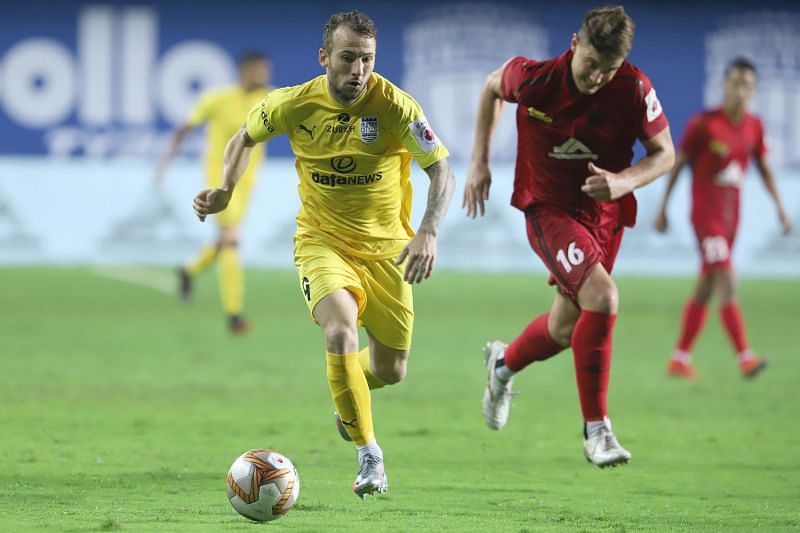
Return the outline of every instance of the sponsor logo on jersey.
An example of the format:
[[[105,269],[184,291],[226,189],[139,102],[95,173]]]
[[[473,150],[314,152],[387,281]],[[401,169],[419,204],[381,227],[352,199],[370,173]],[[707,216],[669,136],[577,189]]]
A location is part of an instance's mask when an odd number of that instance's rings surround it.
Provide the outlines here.
[[[318,172],[313,172],[311,176],[312,181],[318,184],[331,187],[357,185],[367,185],[378,182],[382,179],[382,172],[377,172],[372,174],[360,175],[340,175],[333,173],[329,175]]]
[[[361,117],[360,122],[360,135],[362,142],[369,144],[377,140],[379,131],[378,128],[378,117]]]
[[[269,133],[274,133],[275,129],[273,125],[269,122],[268,116],[264,109],[264,105],[262,103],[260,115],[262,122],[264,126]]]
[[[314,130],[316,129],[317,125],[315,125],[310,129],[303,124],[298,124],[298,129],[308,134],[311,140],[315,139],[314,138]]]
[[[409,128],[421,149],[425,152],[428,152],[440,145],[438,138],[430,127],[425,117],[423,116],[409,123]]]
[[[350,119],[350,118],[349,114],[345,113],[340,113],[337,118],[338,123],[341,124],[345,124],[349,123]]]
[[[351,133],[355,131],[355,127],[351,125],[328,125],[324,128],[326,133],[336,134],[340,134]]]
[[[735,161],[730,161],[730,163],[721,171],[715,175],[714,182],[718,185],[726,187],[740,188],[743,181],[745,172],[739,162]]]
[[[582,160],[589,159],[596,160],[600,157],[591,151],[586,145],[573,137],[572,137],[559,146],[555,146],[548,156],[554,159],[571,160]]]
[[[553,118],[549,116],[540,110],[539,110],[534,107],[528,107],[527,110],[529,116],[547,124],[552,124]]]
[[[709,143],[709,150],[714,154],[720,157],[724,158],[728,156],[730,152],[729,146],[724,142],[718,139],[712,139]]]
[[[356,168],[356,164],[355,159],[351,156],[339,156],[331,158],[331,167],[334,171],[344,173],[352,172]]]
[[[650,91],[645,98],[646,108],[646,113],[648,122],[653,122],[656,118],[662,114],[662,108],[660,102],[657,97],[655,89],[653,87]]]

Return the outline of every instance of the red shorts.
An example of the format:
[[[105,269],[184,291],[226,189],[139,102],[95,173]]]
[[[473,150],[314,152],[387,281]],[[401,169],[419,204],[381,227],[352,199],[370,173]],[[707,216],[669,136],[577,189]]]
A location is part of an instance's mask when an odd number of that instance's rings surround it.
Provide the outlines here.
[[[526,211],[527,235],[533,249],[551,273],[549,284],[558,286],[577,306],[577,295],[582,285],[595,265],[600,262],[608,273],[612,271],[622,238],[623,228],[590,228],[558,209],[539,206]]]
[[[731,270],[731,259],[735,235],[725,234],[721,232],[708,231],[695,226],[695,232],[696,234],[702,262],[701,273],[705,275],[713,270],[718,269]]]

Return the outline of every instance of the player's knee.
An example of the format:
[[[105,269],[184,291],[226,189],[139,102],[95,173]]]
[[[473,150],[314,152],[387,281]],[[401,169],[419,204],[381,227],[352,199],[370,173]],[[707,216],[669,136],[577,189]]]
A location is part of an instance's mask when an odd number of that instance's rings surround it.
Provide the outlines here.
[[[221,248],[234,248],[238,247],[238,232],[236,228],[222,227],[218,239],[218,246]]]
[[[618,309],[619,301],[619,295],[616,287],[613,283],[603,287],[595,293],[592,304],[592,310],[598,312],[606,314],[616,314]]]
[[[238,248],[238,240],[234,237],[227,237],[229,238],[221,237],[218,242],[218,247],[221,249],[225,248],[228,249],[234,248]]]
[[[388,384],[395,384],[403,380],[407,373],[407,356],[405,357],[398,357],[376,363],[375,373],[380,379]]]
[[[710,301],[713,291],[713,287],[709,276],[704,276],[699,282],[696,288],[694,293],[693,298],[698,304],[705,305]]]
[[[342,323],[330,324],[324,328],[326,347],[329,352],[340,353],[347,353],[358,348],[358,335],[355,327]]]
[[[551,338],[560,345],[565,348],[569,347],[571,344],[571,338],[575,323],[562,323],[560,324],[549,325],[548,328]]]

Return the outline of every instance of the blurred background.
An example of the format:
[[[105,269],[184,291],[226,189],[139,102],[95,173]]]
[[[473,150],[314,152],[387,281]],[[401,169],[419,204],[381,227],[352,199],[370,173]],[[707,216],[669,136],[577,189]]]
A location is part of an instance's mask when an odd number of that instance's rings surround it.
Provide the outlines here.
[[[295,85],[322,73],[317,57],[323,23],[332,12],[360,8],[370,15],[379,27],[377,70],[419,99],[431,124],[452,152],[459,187],[441,235],[439,265],[450,269],[488,271],[543,271],[524,238],[521,214],[508,206],[516,145],[512,106],[508,106],[495,140],[494,185],[487,222],[467,222],[459,207],[472,138],[476,102],[485,75],[513,55],[546,58],[564,52],[590,3],[442,2],[414,0],[398,4],[375,2],[291,2],[276,7],[269,2],[193,2],[189,9],[184,2],[47,2],[35,0],[7,4],[0,20],[0,244],[0,264],[178,265],[213,235],[213,226],[196,222],[190,200],[204,182],[202,162],[203,131],[194,132],[170,170],[164,188],[153,187],[152,178],[157,162],[167,149],[172,129],[183,122],[201,91],[235,81],[237,56],[246,49],[262,49],[273,62],[273,86]],[[676,3],[636,2],[626,7],[638,26],[631,60],[650,76],[668,116],[676,144],[691,113],[720,102],[722,69],[734,55],[752,58],[761,75],[753,108],[766,123],[770,155],[784,200],[796,227],[800,227],[800,22],[800,4],[767,0],[759,2],[680,2]],[[243,231],[243,253],[247,266],[292,268],[291,241],[297,204],[293,163],[286,138],[272,141]],[[671,232],[662,236],[652,231],[652,221],[666,179],[640,191],[639,224],[624,241],[618,272],[642,274],[688,275],[695,273],[698,259],[689,222],[688,176],[682,178],[670,204]],[[774,209],[756,174],[747,178],[735,264],[743,275],[800,276],[800,235],[781,237]],[[415,168],[417,219],[422,215],[428,179]]]

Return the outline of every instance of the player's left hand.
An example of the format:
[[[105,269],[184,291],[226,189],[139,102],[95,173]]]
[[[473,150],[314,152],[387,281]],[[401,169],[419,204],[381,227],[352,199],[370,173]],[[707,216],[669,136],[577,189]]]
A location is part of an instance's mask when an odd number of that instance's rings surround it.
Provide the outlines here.
[[[583,192],[596,201],[604,201],[615,200],[630,192],[629,186],[624,179],[617,174],[600,168],[589,161],[588,169],[591,174],[586,180],[581,188]]]
[[[401,252],[396,261],[398,265],[407,259],[404,275],[404,280],[410,284],[419,283],[428,278],[433,272],[436,254],[436,236],[428,231],[420,230]]]
[[[792,223],[790,219],[782,209],[778,212],[779,218],[783,231],[783,235],[791,235],[794,230]]]

